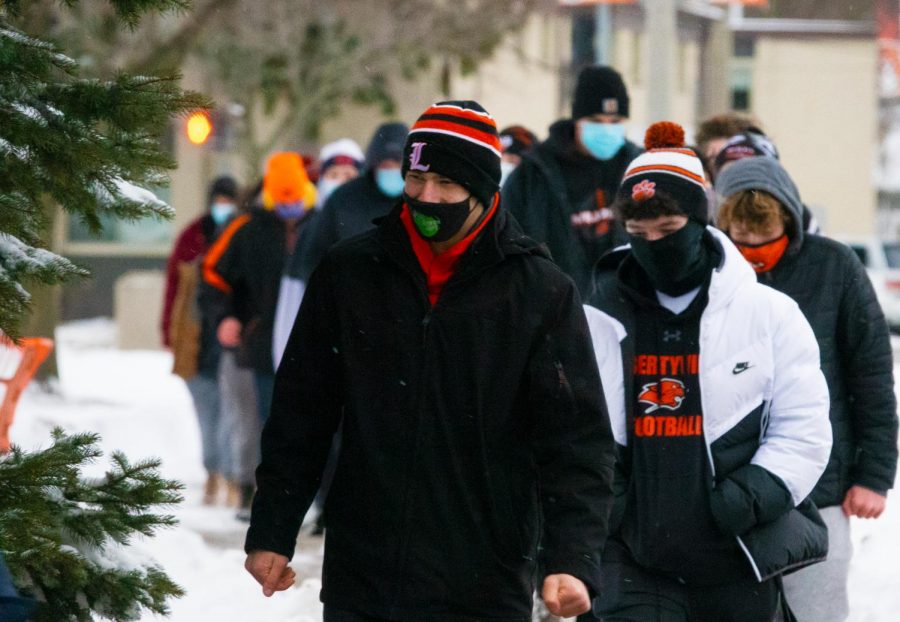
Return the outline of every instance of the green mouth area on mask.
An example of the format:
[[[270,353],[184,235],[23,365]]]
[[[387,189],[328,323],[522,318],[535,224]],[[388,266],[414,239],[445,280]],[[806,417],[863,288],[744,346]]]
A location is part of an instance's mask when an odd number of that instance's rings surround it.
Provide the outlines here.
[[[439,231],[440,225],[440,219],[436,217],[426,215],[412,209],[413,220],[420,233],[425,237],[433,237]]]

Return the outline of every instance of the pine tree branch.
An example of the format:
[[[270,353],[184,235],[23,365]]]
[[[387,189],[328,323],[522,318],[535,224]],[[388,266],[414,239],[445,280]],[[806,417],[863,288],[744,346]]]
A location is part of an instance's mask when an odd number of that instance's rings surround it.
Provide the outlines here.
[[[120,562],[121,547],[136,533],[151,535],[160,528],[175,525],[173,516],[157,514],[156,509],[180,502],[182,484],[161,478],[157,471],[159,460],[151,459],[132,464],[121,452],[112,454],[112,467],[102,479],[90,480],[80,477],[81,467],[102,456],[96,445],[99,437],[89,434],[67,436],[58,429],[53,431],[53,444],[45,450],[27,454],[17,447],[0,463],[0,545],[19,589],[42,603],[36,618],[40,621],[91,620],[98,614],[112,620],[136,620],[142,609],[162,614],[167,612],[167,599],[184,594],[162,571],[148,562],[137,569],[130,562],[127,568]]]

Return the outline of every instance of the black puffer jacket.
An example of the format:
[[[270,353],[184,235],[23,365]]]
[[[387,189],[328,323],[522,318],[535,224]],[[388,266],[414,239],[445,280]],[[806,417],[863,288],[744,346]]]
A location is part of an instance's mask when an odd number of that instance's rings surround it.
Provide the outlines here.
[[[272,413],[263,433],[262,456],[246,549],[274,551],[291,557],[300,522],[317,489],[333,432],[342,422],[343,437],[340,458],[326,505],[328,528],[321,599],[329,604],[392,620],[530,620],[532,593],[540,562],[545,573],[569,572],[599,590],[599,555],[606,538],[614,448],[583,309],[575,287],[502,210],[463,256],[434,307],[429,304],[425,280],[396,209],[373,231],[335,245],[312,277],[276,378]]]
[[[627,141],[615,157],[608,161],[600,161],[578,153],[575,144],[575,126],[572,120],[563,120],[551,125],[549,138],[524,155],[521,163],[504,185],[502,190],[504,205],[518,220],[527,235],[547,244],[553,259],[576,283],[583,297],[588,295],[591,285],[591,268],[604,253],[627,240],[619,223],[613,223],[606,235],[593,235],[588,225],[574,226],[572,220],[575,215],[597,214],[612,204],[627,165],[642,152],[637,145]],[[609,220],[599,220],[597,226],[609,226]],[[577,179],[581,193],[571,187]],[[598,191],[603,198],[603,205],[598,204]]]
[[[850,487],[856,484],[883,494],[893,487],[898,457],[896,400],[894,392],[893,361],[888,326],[864,267],[849,247],[824,237],[804,234],[802,224],[802,205],[796,186],[776,161],[756,156],[732,163],[716,180],[716,190],[723,198],[748,189],[764,190],[776,197],[794,216],[789,230],[790,242],[784,256],[772,270],[758,275],[758,280],[786,294],[796,301],[815,333],[821,353],[821,366],[829,387],[831,402],[830,417],[833,430],[833,445],[828,467],[812,494],[813,501],[820,507],[839,505]]]

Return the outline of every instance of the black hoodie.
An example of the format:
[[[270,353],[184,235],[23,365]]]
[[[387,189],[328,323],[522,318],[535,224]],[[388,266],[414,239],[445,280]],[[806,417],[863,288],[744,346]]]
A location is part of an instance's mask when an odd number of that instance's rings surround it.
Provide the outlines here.
[[[610,219],[609,207],[613,201],[627,166],[641,151],[638,146],[628,141],[611,160],[602,161],[583,154],[576,148],[575,123],[571,120],[561,120],[551,126],[549,138],[524,155],[522,162],[502,187],[504,205],[516,218],[530,237],[546,243],[554,260],[575,282],[584,297],[590,292],[592,266],[604,253],[627,240],[621,227]]]

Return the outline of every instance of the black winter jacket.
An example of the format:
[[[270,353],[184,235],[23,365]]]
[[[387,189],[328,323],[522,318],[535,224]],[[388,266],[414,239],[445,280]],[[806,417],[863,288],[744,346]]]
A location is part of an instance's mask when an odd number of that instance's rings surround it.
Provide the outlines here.
[[[371,169],[361,176],[344,184],[334,191],[320,212],[316,213],[310,224],[304,231],[298,245],[298,250],[289,262],[286,274],[290,277],[299,279],[306,282],[330,247],[339,241],[353,236],[373,228],[373,220],[385,216],[397,202],[397,198],[386,196],[377,188]]]
[[[554,261],[575,281],[583,297],[588,295],[591,285],[591,270],[594,264],[603,254],[627,240],[620,225],[614,223],[609,233],[601,239],[586,242],[571,221],[573,215],[597,209],[595,196],[583,197],[574,202],[566,185],[567,175],[586,175],[588,171],[574,162],[584,160],[587,156],[574,157],[574,121],[564,120],[551,125],[549,138],[524,155],[521,163],[506,182],[502,190],[504,205],[518,220],[527,235],[547,244]],[[608,161],[597,161],[590,173],[598,190],[602,191],[607,208],[613,203],[623,175],[629,163],[641,153],[641,148],[628,140],[615,157]]]
[[[429,304],[424,276],[396,210],[380,222],[377,229],[334,246],[311,279],[276,378],[272,412],[263,433],[262,456],[246,549],[292,555],[301,519],[316,493],[334,431],[341,423],[343,438],[339,462],[325,509],[328,519],[322,598],[328,604],[394,620],[529,620],[539,561],[544,574],[564,572],[580,578],[595,591],[599,589],[599,555],[606,537],[613,463],[613,442],[585,317],[576,288],[502,210],[463,256],[433,309]]]
[[[803,206],[793,182],[779,174],[764,158],[750,158],[733,163],[717,179],[717,191],[725,197],[752,186],[773,193],[794,217],[788,227],[790,242],[785,254],[772,270],[758,275],[758,280],[791,297],[798,305],[815,333],[821,354],[821,366],[829,388],[831,402],[830,415],[833,433],[833,446],[827,469],[810,496],[819,508],[842,504],[849,487],[858,485],[883,494],[893,487],[898,457],[897,435],[898,423],[894,390],[893,359],[888,326],[864,267],[851,249],[845,245],[824,237],[805,234],[803,223]]]
[[[814,235],[805,237],[796,252],[788,252],[770,272],[759,274],[759,281],[786,294],[796,301],[813,329],[820,348],[822,369],[829,387],[831,401],[830,416],[833,433],[833,445],[828,467],[810,497],[818,507],[840,505],[851,485],[860,485],[885,495],[893,486],[897,463],[897,421],[893,374],[893,359],[887,324],[865,269],[850,247],[830,239]]]
[[[212,319],[213,325],[217,326],[225,317],[232,316],[241,321],[243,328],[237,358],[240,365],[264,373],[274,373],[272,353],[272,333],[282,271],[285,265],[287,228],[285,221],[270,211],[255,209],[253,211],[235,218],[225,229],[208,252],[204,265],[200,302],[204,315]],[[299,236],[312,213],[308,211],[295,225]]]

